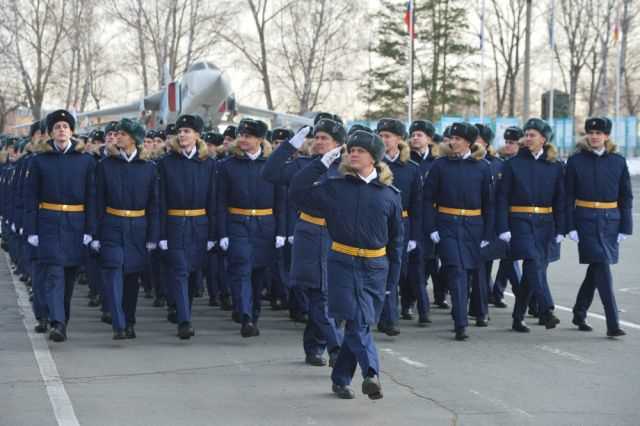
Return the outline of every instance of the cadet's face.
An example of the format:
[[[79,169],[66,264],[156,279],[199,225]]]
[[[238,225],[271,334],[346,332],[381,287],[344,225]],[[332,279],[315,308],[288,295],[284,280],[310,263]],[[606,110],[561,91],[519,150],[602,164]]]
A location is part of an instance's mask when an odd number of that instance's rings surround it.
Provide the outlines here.
[[[374,159],[368,151],[363,148],[355,146],[357,147],[352,147],[349,151],[349,164],[356,172],[360,172],[366,170],[374,165]]]
[[[507,155],[511,156],[517,154],[519,148],[518,141],[510,140],[505,140],[505,146],[504,151]]]
[[[465,139],[458,136],[452,136],[450,139],[450,145],[454,154],[461,155],[465,153],[469,150],[470,145],[468,141]]]
[[[164,143],[163,142],[162,138],[157,137],[153,139],[154,147],[156,147],[157,148],[160,144]]]
[[[427,146],[433,144],[433,140],[425,133],[421,131],[414,131],[411,136],[410,143],[412,149],[421,152],[425,151]]]
[[[64,142],[68,141],[71,137],[72,131],[69,125],[66,121],[62,121],[54,124],[52,131],[53,139],[58,142]]]
[[[314,141],[312,147],[312,152],[315,154],[322,155],[331,150],[337,147],[337,143],[328,133],[322,132],[317,132],[314,138]]]
[[[230,144],[234,142],[234,138],[232,138],[228,136],[226,136],[225,138],[224,136],[223,145],[225,150],[227,150]]]
[[[238,134],[237,142],[237,146],[244,152],[254,153],[258,151],[261,141],[262,140],[253,135],[251,135],[244,133]]]
[[[400,136],[390,132],[386,131],[381,131],[379,135],[383,142],[385,146],[385,150],[387,154],[393,154],[397,153],[399,144],[401,140]]]
[[[608,135],[600,131],[594,131],[596,130],[588,132],[587,136],[588,142],[591,148],[597,150],[602,149],[605,145],[606,140],[608,139]]]
[[[195,145],[199,134],[194,130],[190,128],[180,128],[178,131],[178,139],[180,147],[185,150],[191,150]]]
[[[123,131],[119,131],[117,136],[116,145],[119,149],[127,150],[134,146],[135,142],[131,136],[127,133]]]
[[[207,145],[207,149],[210,156],[212,156],[216,154],[216,148],[217,148],[214,144],[210,143],[208,144]]]
[[[105,136],[105,144],[108,146],[110,146],[116,143],[118,134],[116,131],[109,131]]]
[[[481,146],[486,149],[488,145],[481,137],[478,137],[475,142]]]
[[[545,142],[545,138],[543,137],[541,133],[534,129],[530,129],[525,132],[525,139],[523,145],[530,150],[534,154],[539,152],[543,147]]]
[[[153,139],[149,138],[145,138],[144,141],[144,146],[145,150],[152,150],[154,146],[154,142]]]

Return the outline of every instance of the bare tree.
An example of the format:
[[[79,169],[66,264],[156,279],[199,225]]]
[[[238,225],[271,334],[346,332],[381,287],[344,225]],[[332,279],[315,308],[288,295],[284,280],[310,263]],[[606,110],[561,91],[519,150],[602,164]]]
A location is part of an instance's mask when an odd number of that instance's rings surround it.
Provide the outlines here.
[[[524,40],[526,4],[526,0],[516,0],[505,3],[499,0],[492,0],[493,17],[487,20],[489,39],[492,48],[495,72],[496,100],[496,115],[502,115],[508,94],[508,115],[515,116],[516,83],[522,62],[521,51]],[[501,73],[503,77],[501,82]]]
[[[7,58],[19,73],[28,104],[35,120],[41,118],[44,99],[52,85],[52,79],[59,60],[58,53],[65,35],[65,29],[68,8],[66,0],[7,0],[0,3],[0,27],[5,38],[10,38],[12,42],[5,53]]]
[[[360,9],[358,3],[351,0],[313,0],[305,2],[299,2],[289,5],[281,15],[279,28],[280,32],[279,61],[282,65],[276,72],[278,81],[295,100],[296,106],[292,109],[302,114],[316,108],[330,94],[332,82],[345,79],[347,59],[354,56],[352,52],[356,31],[348,25]]]

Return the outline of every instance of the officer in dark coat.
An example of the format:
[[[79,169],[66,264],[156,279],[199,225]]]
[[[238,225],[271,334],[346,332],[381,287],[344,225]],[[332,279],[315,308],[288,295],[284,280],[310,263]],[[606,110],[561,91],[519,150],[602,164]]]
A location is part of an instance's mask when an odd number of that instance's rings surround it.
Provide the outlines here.
[[[195,334],[191,322],[191,305],[196,292],[198,275],[204,265],[206,253],[214,248],[216,239],[216,173],[214,160],[209,157],[205,142],[200,137],[204,125],[203,121],[198,115],[181,115],[175,125],[178,130],[178,135],[171,145],[171,152],[160,160],[158,165],[160,202],[159,209],[160,236],[158,245],[165,253],[169,275],[168,287],[175,300],[178,326],[178,338],[187,340]]]
[[[628,168],[624,157],[616,153],[616,146],[609,138],[612,127],[611,121],[605,117],[591,117],[586,120],[587,143],[579,147],[579,151],[568,159],[566,177],[567,227],[570,239],[578,243],[579,260],[581,264],[589,264],[586,276],[580,288],[573,310],[574,315],[573,322],[581,331],[591,331],[591,327],[586,321],[587,312],[593,300],[594,294],[597,289],[605,310],[608,337],[624,336],[625,332],[620,328],[610,266],[618,262],[619,252],[619,244],[632,233],[632,190]]]
[[[437,250],[443,264],[444,271],[451,295],[456,340],[466,340],[468,292],[469,283],[477,287],[479,283],[477,275],[482,261],[481,250],[487,247],[493,234],[494,214],[491,185],[491,172],[488,165],[483,159],[485,153],[482,147],[474,143],[478,134],[477,127],[465,122],[458,122],[451,126],[450,153],[445,145],[440,147],[443,157],[436,160],[425,181],[424,193],[425,229],[432,241],[437,244]]]
[[[299,217],[295,224],[290,281],[293,288],[298,287],[303,289],[308,305],[308,319],[303,336],[303,344],[306,364],[319,366],[326,365],[326,361],[322,356],[326,348],[330,356],[330,364],[334,363],[343,338],[333,318],[329,318],[327,309],[328,293],[327,257],[330,249],[331,241],[324,217],[321,211],[300,206]],[[298,172],[329,151],[343,145],[346,138],[346,132],[341,124],[333,120],[327,118],[319,120],[314,127],[314,142],[312,146],[313,156],[299,156],[291,161],[287,161],[295,152],[303,147],[306,131],[301,131],[293,138],[279,147],[267,161],[263,170],[263,177],[274,184],[289,186]],[[337,164],[328,169],[320,178],[318,182],[323,182],[331,177],[338,176]]]
[[[346,321],[344,340],[332,372],[333,390],[340,398],[351,398],[355,396],[350,386],[357,365],[359,364],[363,375],[362,392],[372,399],[382,398],[381,384],[378,377],[380,370],[378,357],[370,327],[378,322],[388,286],[398,282],[403,252],[406,246],[403,238],[402,205],[398,190],[391,186],[392,175],[387,165],[383,161],[384,145],[377,135],[357,130],[349,138],[347,144],[349,155],[345,155],[340,166],[341,175],[318,182],[334,161],[340,157],[340,148],[333,149],[299,172],[291,183],[291,196],[302,209],[310,209],[321,212],[326,221],[332,243],[328,258],[329,314],[337,320]]]
[[[504,163],[502,175],[498,183],[497,214],[497,229],[500,239],[509,244],[511,255],[514,259],[523,260],[523,287],[516,293],[516,303],[513,313],[513,330],[520,332],[530,331],[523,321],[527,305],[534,294],[537,299],[542,321],[548,330],[553,328],[559,323],[545,297],[543,290],[547,267],[553,256],[554,245],[562,241],[565,230],[565,196],[563,176],[563,165],[557,158],[557,151],[551,143],[552,131],[549,125],[541,119],[534,118],[528,120],[524,127],[525,141],[517,156]]]
[[[221,163],[219,174],[218,213],[220,244],[221,250],[228,251],[229,273],[231,284],[235,289],[237,313],[242,324],[240,333],[244,337],[251,337],[260,335],[257,323],[261,309],[261,291],[267,279],[268,269],[273,265],[275,258],[275,249],[283,247],[286,242],[286,210],[284,200],[283,188],[266,181],[261,175],[266,160],[271,154],[271,146],[265,139],[267,128],[266,124],[260,120],[243,119],[238,125],[237,140],[229,159]]]
[[[155,165],[144,157],[143,139],[145,134],[142,125],[124,117],[118,124],[119,134],[116,146],[110,149],[110,155],[98,164],[96,171],[96,197],[97,231],[96,238],[91,244],[92,249],[99,252],[104,284],[109,295],[114,335],[113,339],[135,338],[136,309],[138,296],[139,282],[147,260],[147,251],[156,249],[158,238],[158,185]]]
[[[57,342],[66,340],[66,328],[70,315],[70,305],[77,268],[83,263],[84,247],[90,243],[95,232],[95,161],[88,155],[82,153],[83,145],[70,138],[76,123],[69,111],[57,110],[47,115],[47,129],[52,138],[47,143],[45,151],[34,157],[27,184],[25,199],[25,232],[31,245],[38,248],[37,257],[37,271],[46,289],[48,310],[51,325],[50,338]]]
[[[403,252],[402,266],[399,284],[401,291],[405,296],[403,303],[405,310],[409,309],[415,299],[408,276],[408,259],[411,252],[415,250],[423,232],[422,209],[422,177],[418,164],[410,160],[410,148],[404,141],[407,135],[405,125],[398,120],[386,118],[378,121],[376,132],[380,137],[385,145],[385,155],[384,160],[391,170],[394,178],[394,186],[399,189],[402,197],[404,232],[406,248]],[[394,336],[400,333],[397,327],[397,322],[399,318],[398,301],[398,288],[390,281],[385,300],[385,305],[382,312],[378,330],[390,336]]]

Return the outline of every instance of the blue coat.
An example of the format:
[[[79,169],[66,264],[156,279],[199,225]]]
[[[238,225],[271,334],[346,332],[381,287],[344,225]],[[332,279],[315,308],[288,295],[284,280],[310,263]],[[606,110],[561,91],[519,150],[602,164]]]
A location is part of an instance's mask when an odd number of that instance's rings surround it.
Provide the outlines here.
[[[96,171],[96,187],[97,233],[95,238],[101,242],[100,259],[102,267],[113,268],[122,267],[125,273],[140,272],[144,270],[147,253],[146,242],[158,242],[158,183],[156,167],[153,163],[140,158],[140,153],[129,163],[117,153],[99,162]],[[145,217],[120,217],[106,212],[107,207],[119,210],[145,210]]]
[[[78,266],[83,263],[85,250],[83,243],[83,234],[95,235],[95,160],[89,155],[82,152],[84,147],[83,143],[72,140],[70,149],[65,153],[60,152],[51,140],[46,143],[42,152],[34,157],[26,179],[24,228],[26,235],[39,235],[37,258],[40,263],[67,266]],[[59,212],[38,208],[41,202],[72,205],[84,205],[84,212]]]
[[[292,260],[290,278],[290,285],[294,287],[299,285],[309,288],[327,288],[327,258],[331,242],[327,227],[295,219],[294,224],[294,247],[292,253]],[[266,180],[277,185],[289,186],[294,176],[301,170],[313,162],[313,157],[303,156],[287,161],[297,150],[290,144],[286,142],[281,144],[266,161],[262,174]],[[306,206],[301,206],[300,211],[315,217],[323,217],[322,211]],[[337,167],[333,165],[318,179],[321,183],[331,176],[338,176]],[[296,204],[289,196],[289,204]]]
[[[199,151],[190,159],[184,156],[175,143],[170,152],[159,160],[158,164],[159,186],[159,241],[166,240],[168,245],[167,259],[170,264],[185,263],[184,267],[189,271],[193,271],[204,266],[207,241],[216,241],[216,162],[208,156],[205,143],[199,140],[197,146]],[[186,210],[205,209],[206,215],[186,217],[167,215],[170,209]]]
[[[491,188],[491,172],[489,166],[481,157],[480,153],[476,152],[466,159],[462,159],[448,156],[437,159],[425,179],[424,192],[425,238],[430,238],[431,233],[438,230],[440,242],[437,246],[437,252],[444,265],[460,267],[464,269],[477,269],[482,259],[480,245],[483,240],[491,241],[494,230],[494,207]],[[438,212],[437,207],[471,210],[481,210],[481,216],[458,216]]]
[[[625,159],[614,152],[612,144],[602,156],[597,156],[587,146],[568,159],[566,171],[567,231],[577,230],[579,238],[578,244],[580,264],[603,263],[614,264],[618,262],[619,250],[617,239],[619,233],[630,235],[632,231],[632,194],[630,177]],[[575,206],[576,199],[584,201],[618,202],[618,209],[594,209]]]
[[[341,165],[344,175],[332,177],[321,182],[318,181],[328,170],[317,158],[312,164],[298,172],[291,183],[290,195],[301,208],[319,211],[326,220],[328,231],[333,241],[353,247],[368,249],[386,248],[387,255],[375,258],[365,258],[355,257],[330,250],[328,256],[328,304],[330,317],[340,320],[354,320],[361,315],[368,324],[376,324],[380,317],[388,282],[398,285],[404,241],[401,213],[402,207],[398,190],[390,185],[391,179],[390,172],[386,166],[378,170],[379,177],[368,184]]]
[[[421,216],[422,223],[420,225],[420,234],[417,241],[418,243],[416,250],[411,252],[409,258],[410,263],[416,263],[424,259],[432,259],[436,257],[436,245],[431,240],[425,232],[424,217],[424,212]],[[424,185],[424,180],[428,174],[437,157],[433,155],[434,149],[434,145],[429,149],[429,154],[425,157],[423,157],[413,150],[411,153],[411,158],[418,166],[420,170],[420,174],[422,181],[422,185]],[[420,210],[424,210],[423,205]]]
[[[273,266],[275,259],[275,236],[286,236],[286,206],[284,194],[285,190],[281,186],[273,184],[262,178],[262,170],[270,153],[266,144],[259,158],[254,161],[237,151],[227,159],[220,163],[218,201],[218,222],[220,238],[229,238],[230,242],[228,257],[231,263],[243,259],[250,253],[253,267]],[[228,208],[250,209],[272,209],[274,214],[263,216],[248,216],[229,213]]]
[[[547,144],[541,157],[537,161],[528,149],[521,149],[517,156],[504,163],[502,174],[498,182],[497,211],[497,229],[498,235],[509,230],[512,235],[510,246],[511,254],[514,259],[534,259],[546,262],[553,260],[555,236],[565,234],[565,200],[563,164],[556,159],[557,152],[552,145]],[[553,214],[510,213],[510,206],[552,207]]]
[[[494,233],[490,242],[489,246],[482,250],[483,258],[488,261],[492,260],[508,258],[508,244],[498,238],[498,234]],[[497,183],[500,176],[501,178],[504,165],[504,161],[498,157],[493,155],[487,154],[484,159],[487,163],[491,171],[492,193],[492,198],[496,203],[497,199]]]

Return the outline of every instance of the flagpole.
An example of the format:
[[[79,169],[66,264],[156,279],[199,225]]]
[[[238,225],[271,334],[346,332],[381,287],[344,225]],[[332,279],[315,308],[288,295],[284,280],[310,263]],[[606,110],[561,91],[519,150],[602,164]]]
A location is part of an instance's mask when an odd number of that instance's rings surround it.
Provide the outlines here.
[[[619,38],[621,39],[616,41],[620,43],[617,50],[616,71],[616,81],[615,104],[615,115],[614,138],[615,143],[622,143],[618,140],[619,136],[620,106],[621,84],[621,61],[622,57],[621,53],[624,36],[625,36],[621,29],[619,29]],[[625,142],[625,150],[627,145]]]
[[[414,75],[414,1],[410,0],[409,5],[409,41],[410,39],[409,48],[409,80],[408,95],[409,99],[408,106],[408,120],[410,124],[413,120],[413,97]]]
[[[480,122],[484,125],[484,118],[485,88],[484,75],[485,61],[484,38],[484,29],[485,7],[485,0],[481,0],[481,17],[480,40],[481,61],[480,70]]]
[[[549,123],[551,128],[555,133],[554,122],[554,62],[555,34],[555,0],[551,0],[550,32],[551,60],[550,68],[551,86],[550,90],[549,111]]]

